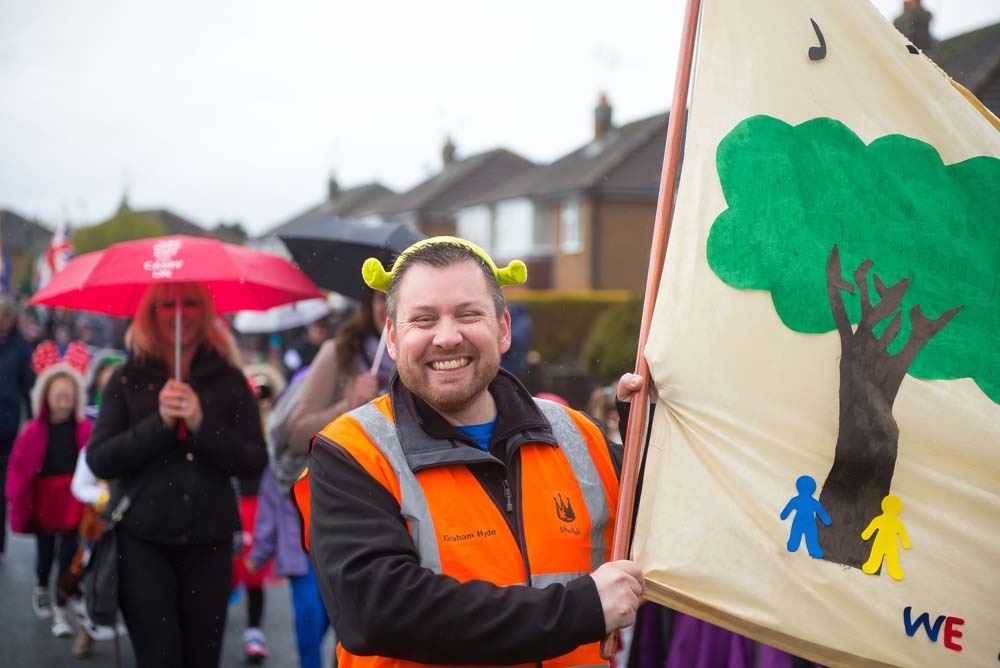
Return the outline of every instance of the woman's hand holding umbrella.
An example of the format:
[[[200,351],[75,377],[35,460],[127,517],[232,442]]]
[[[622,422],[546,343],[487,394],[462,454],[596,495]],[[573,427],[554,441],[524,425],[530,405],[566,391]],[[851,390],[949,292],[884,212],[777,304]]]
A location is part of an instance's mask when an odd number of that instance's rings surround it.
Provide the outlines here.
[[[373,373],[363,373],[356,376],[348,390],[346,399],[351,409],[358,407],[370,401],[378,396],[378,381],[377,376]]]
[[[178,419],[182,419],[189,429],[195,433],[199,430],[203,420],[203,413],[198,396],[188,383],[174,379],[169,379],[159,393],[159,413],[165,424],[173,429]]]
[[[355,379],[347,397],[351,408],[355,408],[376,398],[379,392],[378,373],[386,350],[387,328],[383,328],[373,364],[367,373],[359,374]]]

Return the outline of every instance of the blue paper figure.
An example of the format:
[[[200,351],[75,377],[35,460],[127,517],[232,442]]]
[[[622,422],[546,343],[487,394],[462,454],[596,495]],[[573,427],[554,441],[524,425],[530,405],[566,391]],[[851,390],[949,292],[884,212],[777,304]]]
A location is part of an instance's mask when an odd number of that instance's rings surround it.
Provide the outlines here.
[[[818,500],[813,497],[817,486],[815,480],[811,476],[803,475],[796,480],[796,487],[798,494],[789,501],[779,516],[784,521],[790,513],[795,512],[787,545],[788,551],[793,553],[797,551],[804,536],[807,550],[811,557],[819,559],[823,557],[823,551],[818,542],[818,531],[815,519],[817,515],[826,527],[831,525],[831,519]]]

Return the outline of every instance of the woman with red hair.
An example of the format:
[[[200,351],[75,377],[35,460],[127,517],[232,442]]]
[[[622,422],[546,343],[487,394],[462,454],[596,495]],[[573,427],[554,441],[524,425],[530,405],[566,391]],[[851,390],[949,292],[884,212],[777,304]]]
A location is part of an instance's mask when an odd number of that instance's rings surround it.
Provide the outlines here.
[[[208,289],[197,283],[176,285],[154,285],[145,293],[126,338],[128,360],[109,380],[87,453],[87,463],[96,476],[112,481],[111,508],[124,493],[130,493],[133,502],[117,525],[119,551],[120,605],[139,666],[218,666],[232,574],[233,535],[239,526],[237,503],[229,478],[260,476],[267,459],[256,401],[238,364],[232,338],[218,320]]]

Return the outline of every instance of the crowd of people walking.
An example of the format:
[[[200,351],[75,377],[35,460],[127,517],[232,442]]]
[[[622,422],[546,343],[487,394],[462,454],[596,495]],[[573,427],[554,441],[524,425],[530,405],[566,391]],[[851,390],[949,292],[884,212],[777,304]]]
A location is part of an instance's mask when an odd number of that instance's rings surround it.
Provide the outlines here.
[[[25,596],[56,638],[76,637],[66,653],[84,659],[96,642],[128,633],[138,666],[218,666],[232,592],[243,591],[247,606],[244,659],[259,664],[270,655],[262,628],[268,579],[288,578],[299,664],[305,668],[336,664],[533,662],[561,656],[564,665],[599,665],[598,641],[609,632],[622,632],[613,665],[792,668],[800,660],[651,603],[639,609],[643,573],[630,561],[607,562],[628,403],[640,380],[631,374],[591,395],[590,418],[553,394],[530,395],[516,375],[505,369],[511,350],[527,350],[513,326],[500,286],[524,281],[515,264],[500,270],[482,250],[467,242],[444,238],[416,244],[390,272],[365,269],[366,287],[352,312],[339,321],[325,310],[285,347],[280,340],[239,338],[201,283],[152,284],[142,295],[130,322],[64,311],[32,311],[0,295],[0,466],[10,530],[36,537],[36,582]],[[79,602],[87,557],[111,520],[117,537],[120,622],[98,625]],[[336,626],[336,655],[323,657],[322,646]],[[473,548],[474,537],[498,537],[494,548]],[[529,563],[531,587],[516,587]],[[429,532],[438,521],[444,534],[440,545]],[[551,532],[559,531],[559,550],[551,546]],[[266,353],[246,345],[266,340]]]
[[[247,601],[247,626],[242,637],[246,660],[258,664],[270,655],[262,628],[265,605],[265,583],[274,577],[288,577],[293,600],[295,632],[302,665],[322,667],[322,646],[329,624],[309,561],[301,547],[300,522],[285,493],[280,492],[269,467],[264,435],[270,410],[282,405],[277,431],[287,428],[294,397],[282,397],[288,380],[257,337],[240,337],[214,309],[207,289],[186,283],[177,294],[172,285],[148,289],[131,323],[88,314],[26,307],[8,295],[0,295],[0,472],[0,508],[14,533],[33,535],[36,543],[35,584],[26,595],[36,616],[50,624],[54,638],[74,638],[66,652],[80,659],[92,654],[94,643],[128,632],[138,665],[218,666],[227,609],[235,591]],[[120,623],[110,628],[91,621],[82,600],[81,582],[88,553],[104,528],[111,500],[128,494],[133,502],[116,527],[120,555]],[[300,389],[315,352],[300,351],[303,340],[289,335],[288,357],[306,361],[292,369],[284,365]],[[328,333],[314,343],[317,349],[335,328],[336,320],[326,312],[306,331]],[[342,329],[342,340],[358,341],[372,329],[369,301],[366,329]],[[287,475],[297,476],[306,460],[300,447],[290,470]],[[338,383],[341,391],[363,368],[349,370]],[[7,521],[0,527],[0,559],[5,550]],[[90,344],[66,334],[87,332]],[[175,360],[175,344],[179,340],[180,357]],[[172,372],[179,363],[181,381]],[[391,361],[382,370],[391,375]]]

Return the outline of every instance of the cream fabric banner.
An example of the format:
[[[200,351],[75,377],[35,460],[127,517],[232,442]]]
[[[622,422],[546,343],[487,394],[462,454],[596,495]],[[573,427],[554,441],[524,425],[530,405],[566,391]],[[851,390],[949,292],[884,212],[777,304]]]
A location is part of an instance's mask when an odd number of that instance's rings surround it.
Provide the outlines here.
[[[1000,652],[1000,225],[1000,136],[994,123],[864,0],[704,0],[680,187],[647,356],[658,392],[632,554],[647,571],[649,598],[828,665],[997,666]]]

